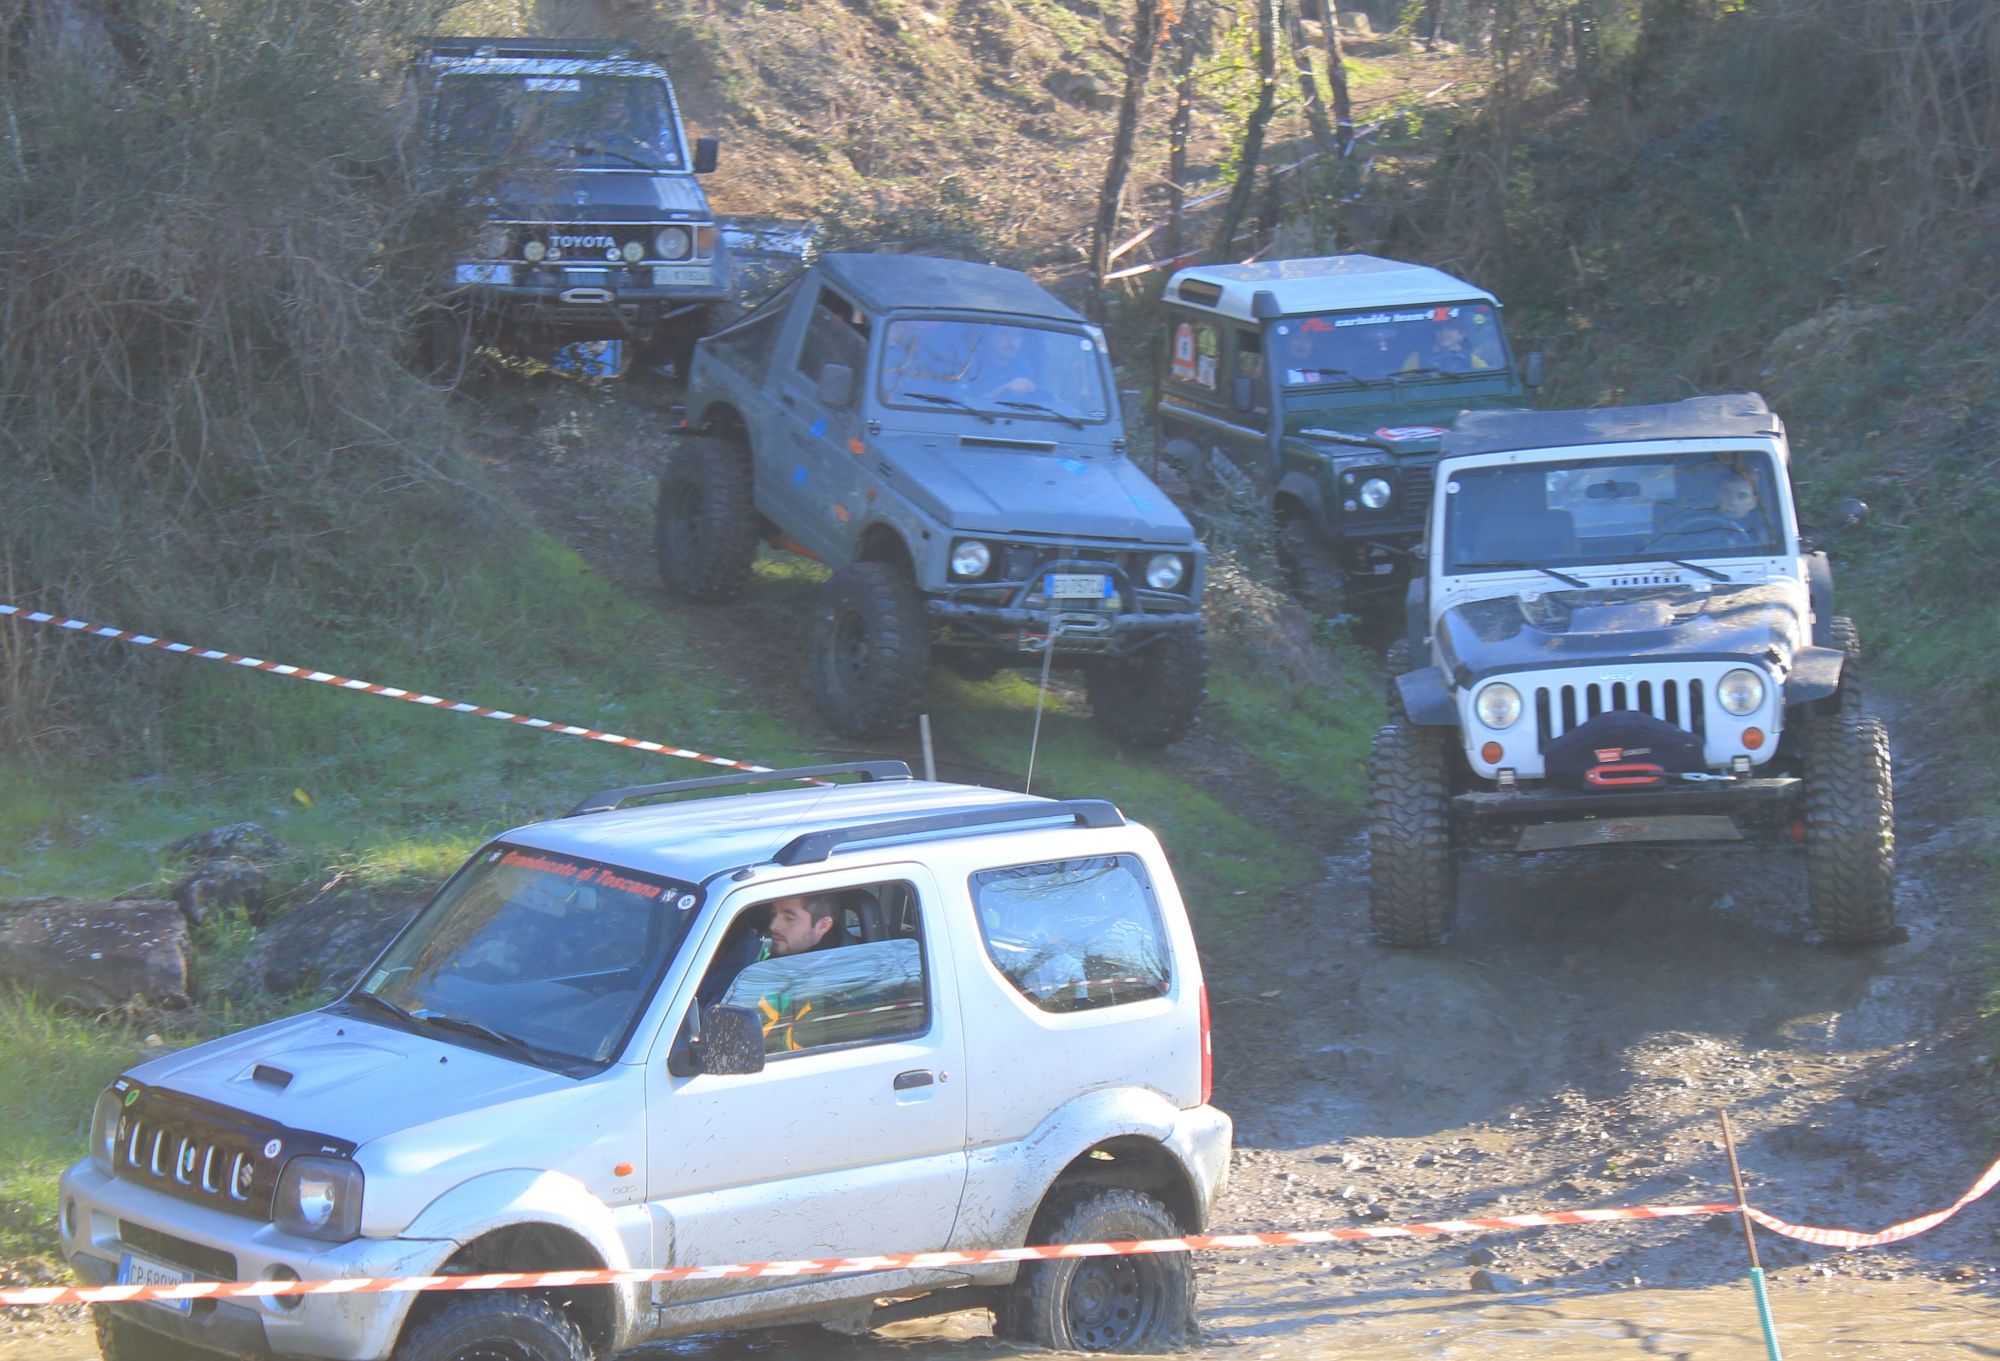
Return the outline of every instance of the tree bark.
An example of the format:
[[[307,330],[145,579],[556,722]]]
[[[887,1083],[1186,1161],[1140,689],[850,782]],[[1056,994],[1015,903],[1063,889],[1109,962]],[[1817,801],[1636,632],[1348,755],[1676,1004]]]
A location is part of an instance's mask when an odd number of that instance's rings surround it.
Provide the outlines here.
[[[1183,249],[1183,224],[1195,85],[1193,70],[1199,46],[1199,29],[1195,19],[1196,5],[1189,0],[1172,31],[1176,41],[1175,66],[1176,93],[1174,109],[1169,125],[1169,207],[1165,247],[1167,258],[1178,259]]]
[[[1211,253],[1217,260],[1235,259],[1234,237],[1247,212],[1253,195],[1267,126],[1273,113],[1275,100],[1277,31],[1276,0],[1258,0],[1257,19],[1258,49],[1258,99],[1246,120],[1236,176]]]
[[[1339,33],[1337,0],[1324,0],[1323,42],[1328,56],[1328,77],[1331,90],[1340,154],[1344,157],[1353,139],[1352,106],[1342,44]]]
[[[1116,234],[1122,201],[1130,173],[1138,122],[1161,28],[1162,0],[1135,0],[1132,32],[1125,62],[1125,90],[1121,101],[1113,145],[1092,234],[1091,270],[1100,287],[1110,267],[1110,255]]]
[[[1338,152],[1318,87],[1296,0],[1289,4],[1284,0],[1277,0],[1287,39],[1292,52],[1296,78],[1316,151],[1323,158],[1330,158]]]

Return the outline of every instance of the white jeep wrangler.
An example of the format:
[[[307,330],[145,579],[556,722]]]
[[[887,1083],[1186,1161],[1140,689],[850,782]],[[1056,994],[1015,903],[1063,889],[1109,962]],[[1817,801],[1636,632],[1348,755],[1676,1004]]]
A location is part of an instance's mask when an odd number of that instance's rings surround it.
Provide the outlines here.
[[[1444,437],[1428,531],[1427,576],[1409,592],[1409,637],[1391,648],[1391,722],[1376,735],[1371,764],[1371,913],[1376,936],[1389,945],[1436,946],[1453,925],[1458,858],[1468,851],[1534,852],[1608,846],[1787,846],[1804,850],[1813,923],[1830,943],[1874,943],[1896,933],[1890,752],[1883,725],[1860,710],[1859,644],[1852,622],[1835,614],[1830,564],[1797,526],[1784,425],[1757,394],[1697,397],[1666,405],[1567,411],[1466,411]],[[1847,524],[1858,523],[1867,507],[1846,502]]]
[[[668,1267],[1169,1237],[1203,1228],[1226,1176],[1232,1124],[1210,1101],[1207,1000],[1186,912],[1156,838],[1102,801],[1063,802],[912,778],[901,762],[869,762],[616,789],[586,799],[564,818],[511,831],[474,854],[346,995],[326,1007],[141,1065],[106,1089],[93,1116],[89,1156],[62,1177],[63,1251],[82,1282],[270,1281]],[[985,1306],[1002,1335],[1058,1348],[1154,1352],[1191,1328],[1193,1283],[1187,1255],[1173,1254],[517,1291],[341,1294],[98,1305],[99,1342],[108,1361],[192,1353],[429,1361],[580,1361],[653,1340],[731,1327],[816,1321],[844,1327]],[[763,936],[774,904],[803,894],[834,920],[815,949],[773,955]]]

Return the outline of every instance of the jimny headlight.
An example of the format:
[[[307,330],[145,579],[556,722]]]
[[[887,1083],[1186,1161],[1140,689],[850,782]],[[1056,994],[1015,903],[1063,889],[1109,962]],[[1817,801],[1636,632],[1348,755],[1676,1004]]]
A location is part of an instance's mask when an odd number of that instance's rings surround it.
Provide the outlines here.
[[[1172,590],[1179,586],[1184,579],[1186,568],[1182,556],[1175,554],[1156,554],[1149,559],[1146,567],[1145,578],[1149,587],[1163,591]]]
[[[361,1168],[347,1159],[320,1156],[292,1157],[280,1175],[274,1202],[273,1223],[280,1231],[330,1242],[347,1242],[359,1234],[364,1181]]]
[[[966,578],[975,578],[985,574],[991,562],[991,551],[986,543],[976,540],[961,540],[953,546],[949,565],[953,575]]]
[[[1491,730],[1503,730],[1513,725],[1520,717],[1522,706],[1519,692],[1512,686],[1503,682],[1495,682],[1482,689],[1475,700],[1475,713],[1481,723]]]
[[[1739,716],[1750,714],[1761,706],[1765,691],[1764,680],[1758,672],[1745,668],[1737,668],[1726,673],[1716,685],[1716,697],[1728,714]]]
[[[1380,510],[1388,504],[1393,494],[1393,487],[1388,480],[1378,477],[1371,477],[1364,481],[1359,488],[1358,498],[1362,505],[1372,510]]]
[[[92,1115],[89,1150],[92,1159],[100,1169],[109,1172],[116,1168],[121,1115],[125,1107],[123,1094],[115,1088],[107,1088],[98,1096]]]

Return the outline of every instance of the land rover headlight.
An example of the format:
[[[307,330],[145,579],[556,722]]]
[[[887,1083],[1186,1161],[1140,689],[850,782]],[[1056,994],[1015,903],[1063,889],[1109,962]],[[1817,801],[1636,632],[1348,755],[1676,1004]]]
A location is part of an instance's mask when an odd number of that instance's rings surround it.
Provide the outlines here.
[[[548,246],[544,241],[537,239],[529,240],[523,247],[522,255],[529,263],[537,263],[544,259],[548,252]]]
[[[1358,498],[1364,507],[1373,510],[1380,510],[1388,504],[1393,494],[1393,487],[1389,481],[1380,477],[1370,477],[1360,485]]]
[[[623,259],[628,263],[636,264],[644,258],[645,251],[644,246],[640,241],[632,240],[625,243],[621,249],[620,253]]]
[[[962,540],[954,544],[950,559],[950,567],[953,575],[966,578],[975,578],[984,574],[991,564],[991,551],[986,543],[976,540]]]
[[[108,1173],[116,1168],[120,1121],[124,1108],[124,1095],[115,1088],[107,1088],[98,1096],[92,1115],[89,1150],[93,1163]]]
[[[1145,572],[1145,579],[1149,587],[1163,591],[1173,590],[1182,583],[1186,570],[1185,564],[1180,554],[1154,554],[1148,561]]]
[[[1749,714],[1761,707],[1765,691],[1764,680],[1758,672],[1744,667],[1728,671],[1716,685],[1716,695],[1723,708],[1730,714],[1740,716]]]
[[[1481,690],[1475,700],[1475,713],[1481,723],[1491,730],[1503,730],[1511,726],[1519,719],[1522,709],[1520,694],[1513,686],[1504,682],[1494,682]]]
[[[659,258],[672,260],[686,258],[691,251],[692,238],[687,228],[680,226],[669,226],[661,229],[653,240]]]
[[[287,1163],[280,1176],[274,1201],[273,1222],[280,1231],[330,1242],[346,1242],[359,1235],[364,1179],[361,1168],[347,1159],[317,1156],[296,1156]]]

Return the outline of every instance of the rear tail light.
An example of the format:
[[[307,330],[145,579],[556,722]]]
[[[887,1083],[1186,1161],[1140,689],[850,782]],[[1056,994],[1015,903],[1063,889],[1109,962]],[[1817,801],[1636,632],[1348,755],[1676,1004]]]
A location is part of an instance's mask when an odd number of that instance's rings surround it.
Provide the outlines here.
[[[1204,983],[1198,990],[1200,1041],[1200,1086],[1201,1104],[1206,1105],[1211,1102],[1213,1083],[1213,1049],[1208,992]]]

